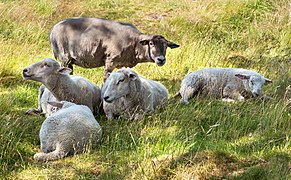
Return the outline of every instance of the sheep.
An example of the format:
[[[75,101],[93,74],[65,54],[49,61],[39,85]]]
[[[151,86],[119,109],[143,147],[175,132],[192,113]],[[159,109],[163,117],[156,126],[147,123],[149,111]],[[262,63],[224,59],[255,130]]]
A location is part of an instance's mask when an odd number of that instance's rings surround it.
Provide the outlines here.
[[[236,101],[244,101],[245,98],[263,96],[263,92],[262,88],[265,83],[271,83],[272,81],[264,77],[258,73],[253,71],[240,68],[208,68],[196,71],[189,74],[182,80],[180,90],[173,97],[182,96],[180,103],[188,105],[189,101],[187,101],[195,95],[199,94],[203,96],[208,96],[216,98],[223,98],[223,101],[233,102]]]
[[[100,141],[102,134],[102,130],[100,126],[94,117],[90,109],[86,106],[73,103],[65,101],[57,102],[55,101],[51,102],[49,101],[48,103],[59,108],[60,109],[46,118],[42,125],[39,133],[41,152],[34,155],[34,160],[39,161],[47,161],[60,159],[66,156],[74,153],[78,153],[84,151],[88,147],[93,147]]]
[[[73,69],[73,64],[86,68],[92,68],[104,66],[104,80],[108,77],[108,73],[112,72],[115,68],[128,67],[134,67],[137,63],[148,62],[155,62],[158,66],[162,66],[165,64],[166,60],[165,56],[167,47],[172,49],[180,46],[165,39],[162,35],[144,34],[139,31],[135,26],[129,23],[120,22],[112,20],[108,20],[99,18],[69,18],[57,23],[52,29],[50,35],[50,41],[53,52],[56,59],[61,61],[63,67],[64,66]]]
[[[22,75],[25,80],[31,80],[40,82],[46,87],[40,87],[39,94],[39,104],[41,104],[48,99],[52,95],[45,94],[45,97],[43,93],[48,93],[47,90],[54,96],[57,101],[61,101],[63,100],[79,104],[88,106],[95,115],[98,114],[100,108],[102,107],[101,92],[100,88],[92,83],[88,80],[82,77],[68,74],[72,71],[68,68],[62,67],[61,68],[58,62],[50,58],[46,58],[23,69]],[[44,112],[40,105],[39,106],[38,110],[33,110],[31,111],[37,113]],[[28,113],[31,112],[29,109]]]
[[[136,120],[142,118],[144,114],[149,113],[153,113],[158,107],[161,108],[167,105],[168,101],[168,92],[166,88],[160,83],[152,80],[148,80],[138,75],[135,71],[129,68],[122,68],[115,72],[110,73],[109,78],[105,82],[101,90],[101,92],[103,99],[103,108],[107,118],[112,119],[119,116],[126,118],[132,119]]]
[[[57,111],[57,108],[53,106],[46,102],[51,101],[57,101],[57,100],[49,90],[42,84],[39,88],[38,93],[38,108],[36,109],[33,108],[26,111],[26,114],[31,114],[39,115],[37,114],[44,115],[47,117],[51,115],[53,113]]]

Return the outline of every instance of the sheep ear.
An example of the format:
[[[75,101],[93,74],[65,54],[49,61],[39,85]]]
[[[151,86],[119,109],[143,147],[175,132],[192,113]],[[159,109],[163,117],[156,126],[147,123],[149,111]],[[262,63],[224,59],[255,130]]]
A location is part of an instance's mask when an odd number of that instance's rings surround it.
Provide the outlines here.
[[[65,67],[62,67],[58,69],[58,72],[61,74],[69,74],[73,71],[69,68]]]
[[[167,46],[171,48],[171,49],[176,48],[180,47],[179,46],[179,45],[169,41],[167,42]]]
[[[268,83],[272,83],[272,80],[265,78],[265,83],[270,84]]]
[[[111,74],[111,72],[107,72],[105,75],[107,80],[107,77],[108,79]]]
[[[52,101],[47,101],[48,105],[49,103],[50,105],[61,109],[62,108],[64,104],[62,102]]]
[[[149,42],[149,40],[141,40],[140,42],[141,46],[142,44],[143,46],[148,44]]]
[[[241,79],[249,79],[251,77],[249,75],[237,74],[235,74],[235,76]]]
[[[128,74],[130,80],[134,81],[138,78],[137,77],[135,74],[131,73]]]
[[[125,75],[131,80],[133,81],[137,79],[137,74],[132,69],[123,67],[123,69],[122,67],[119,71],[123,73]]]

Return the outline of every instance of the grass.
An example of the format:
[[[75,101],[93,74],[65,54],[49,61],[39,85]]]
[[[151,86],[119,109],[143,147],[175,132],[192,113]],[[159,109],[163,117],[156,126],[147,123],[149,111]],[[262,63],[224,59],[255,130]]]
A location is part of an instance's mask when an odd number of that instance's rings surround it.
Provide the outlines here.
[[[0,142],[0,179],[151,179],[291,179],[291,155],[290,140],[291,128],[290,93],[286,89],[291,83],[291,39],[290,16],[291,2],[287,0],[181,0],[152,1],[112,0],[94,1],[90,0],[78,1],[27,0],[15,1],[0,1]],[[85,153],[72,156],[54,162],[42,163],[35,162],[32,158],[35,153],[39,151],[39,142],[38,133],[44,117],[23,115],[26,110],[37,105],[37,90],[40,84],[22,79],[21,72],[24,67],[45,57],[53,57],[48,40],[48,35],[53,25],[62,19],[75,16],[101,17],[134,23],[142,32],[161,34],[181,47],[167,52],[167,63],[162,68],[150,63],[140,64],[133,68],[142,76],[159,81],[164,84],[172,96],[179,89],[180,81],[187,73],[206,67],[241,67],[254,70],[273,80],[273,83],[265,87],[265,93],[275,99],[269,101],[249,100],[243,102],[229,103],[207,98],[194,98],[188,106],[180,105],[177,100],[172,101],[167,108],[138,121],[130,121],[125,119],[107,120],[104,115],[96,117],[104,131],[102,140],[96,149],[89,150]],[[101,87],[103,76],[103,68],[87,69],[77,67],[73,70]]]

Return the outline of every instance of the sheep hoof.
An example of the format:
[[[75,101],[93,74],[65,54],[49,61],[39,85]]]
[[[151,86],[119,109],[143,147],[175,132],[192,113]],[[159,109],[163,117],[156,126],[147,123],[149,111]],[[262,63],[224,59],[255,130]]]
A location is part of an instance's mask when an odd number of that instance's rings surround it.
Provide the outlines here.
[[[180,104],[183,104],[188,105],[189,103],[189,101],[182,99],[180,100]]]
[[[45,153],[36,153],[33,157],[34,160],[39,161],[44,161],[45,160],[43,154]]]
[[[230,102],[232,103],[236,101],[235,100],[227,98],[223,98],[222,101],[227,102],[231,103]]]
[[[30,109],[26,111],[25,114],[32,115],[40,115],[43,113],[41,112],[37,109]]]
[[[114,119],[114,115],[110,113],[106,115],[107,119],[112,120]]]

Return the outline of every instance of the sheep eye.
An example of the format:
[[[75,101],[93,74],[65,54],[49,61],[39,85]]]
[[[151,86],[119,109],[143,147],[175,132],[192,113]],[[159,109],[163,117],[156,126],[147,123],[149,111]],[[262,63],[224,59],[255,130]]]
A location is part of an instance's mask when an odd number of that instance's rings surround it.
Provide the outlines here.
[[[48,62],[44,62],[42,65],[42,67],[46,67],[45,66],[49,67],[50,66],[46,63]]]
[[[154,44],[151,40],[149,43],[150,46],[153,46]]]
[[[118,80],[117,84],[119,84],[119,83],[124,81],[124,79],[119,79],[121,80]]]

